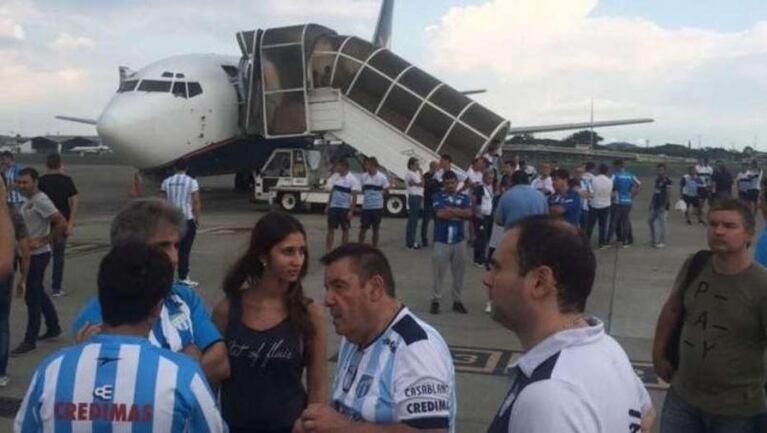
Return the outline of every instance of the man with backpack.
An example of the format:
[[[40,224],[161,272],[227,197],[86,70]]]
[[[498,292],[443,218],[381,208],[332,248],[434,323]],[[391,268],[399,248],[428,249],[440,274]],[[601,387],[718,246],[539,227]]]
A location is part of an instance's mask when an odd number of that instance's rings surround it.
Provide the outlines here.
[[[767,342],[767,270],[754,261],[748,250],[755,236],[755,219],[747,204],[738,200],[726,199],[712,204],[708,214],[709,222],[707,232],[709,250],[699,252],[685,262],[676,279],[673,290],[660,315],[655,335],[653,361],[658,376],[671,384],[665,400],[661,419],[661,432],[759,432],[760,416],[767,411],[763,390],[766,376],[763,358]]]

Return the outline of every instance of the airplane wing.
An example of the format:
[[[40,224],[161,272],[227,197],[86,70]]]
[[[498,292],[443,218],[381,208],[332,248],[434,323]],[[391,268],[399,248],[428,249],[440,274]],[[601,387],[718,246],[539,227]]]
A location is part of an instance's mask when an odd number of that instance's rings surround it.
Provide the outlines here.
[[[379,47],[387,48],[391,48],[391,42],[393,18],[393,10],[394,0],[383,0],[375,30],[372,40],[373,44]]]
[[[68,121],[93,125],[97,125],[97,120],[81,118],[76,117],[64,116],[55,116],[56,120],[57,119]]]
[[[638,118],[636,119],[628,119],[604,121],[592,122],[557,124],[533,126],[513,127],[509,128],[507,139],[515,135],[528,133],[549,132],[570,130],[579,129],[615,126],[648,123],[654,122],[654,119],[650,118]]]

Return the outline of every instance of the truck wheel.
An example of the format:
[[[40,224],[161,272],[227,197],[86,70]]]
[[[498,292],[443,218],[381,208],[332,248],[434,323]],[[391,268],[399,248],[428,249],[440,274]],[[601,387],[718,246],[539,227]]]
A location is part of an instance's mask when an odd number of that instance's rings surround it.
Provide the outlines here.
[[[387,216],[404,216],[406,212],[404,199],[403,196],[394,195],[388,197],[385,204],[385,208]]]
[[[298,196],[294,193],[284,193],[280,195],[279,200],[280,207],[285,211],[290,212],[296,210],[298,203]]]

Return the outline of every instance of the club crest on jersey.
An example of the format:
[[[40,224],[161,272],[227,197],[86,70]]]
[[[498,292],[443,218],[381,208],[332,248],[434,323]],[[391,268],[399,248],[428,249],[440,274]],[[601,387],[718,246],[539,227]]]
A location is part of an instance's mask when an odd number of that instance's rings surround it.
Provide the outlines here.
[[[177,329],[181,331],[185,331],[191,329],[191,324],[187,316],[180,312],[174,314],[170,317],[170,321],[173,326]]]
[[[373,376],[368,375],[363,375],[360,379],[357,385],[356,390],[356,398],[359,399],[365,397],[368,393],[372,385]]]
[[[353,384],[357,374],[358,368],[362,358],[363,352],[358,351],[353,354],[353,356],[344,376],[343,381],[343,391],[348,392]]]

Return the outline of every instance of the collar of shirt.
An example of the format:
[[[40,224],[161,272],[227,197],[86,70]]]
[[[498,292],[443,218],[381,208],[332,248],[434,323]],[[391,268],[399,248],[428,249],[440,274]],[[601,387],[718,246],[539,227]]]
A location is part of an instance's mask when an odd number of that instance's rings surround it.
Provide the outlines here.
[[[569,329],[555,333],[539,343],[519,358],[517,362],[513,367],[518,367],[527,377],[531,377],[536,368],[552,356],[566,348],[579,345],[591,344],[604,336],[604,324],[598,318],[591,316],[586,316],[585,318],[589,326],[585,327]]]
[[[88,339],[89,342],[98,343],[105,343],[109,342],[121,344],[142,344],[151,345],[147,337],[135,335],[115,334],[102,333],[94,334],[94,335]]]

